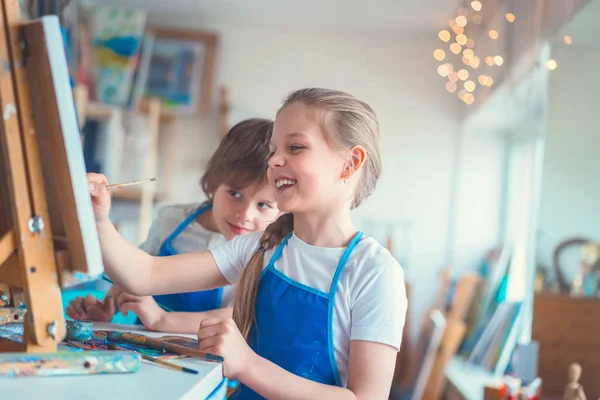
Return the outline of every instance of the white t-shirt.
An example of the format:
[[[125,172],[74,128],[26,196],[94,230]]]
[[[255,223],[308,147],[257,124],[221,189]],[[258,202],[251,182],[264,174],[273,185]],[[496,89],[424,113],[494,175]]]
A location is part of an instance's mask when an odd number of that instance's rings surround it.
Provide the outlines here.
[[[387,344],[399,350],[400,348],[407,307],[403,271],[392,255],[373,238],[367,237],[359,241],[347,262],[340,276],[336,293],[333,321],[333,329],[335,356],[342,384],[346,387],[348,376],[349,350],[350,340],[363,340]],[[313,246],[303,241],[293,233],[274,267],[293,280],[323,292],[328,293],[337,266],[346,248],[326,248]],[[262,231],[234,238],[234,239],[210,250],[218,267],[228,281],[234,283],[258,247]],[[275,249],[266,251],[263,268],[267,266]]]
[[[146,241],[140,245],[141,249],[154,256],[158,255],[161,247],[164,242],[183,221],[202,205],[198,203],[191,204],[181,204],[165,206],[159,209],[157,215],[150,228]],[[214,232],[205,228],[195,219],[171,242],[171,246],[178,254],[203,251],[228,241],[221,233]],[[227,286],[223,288],[222,299],[222,307],[232,306],[235,293],[235,286]]]

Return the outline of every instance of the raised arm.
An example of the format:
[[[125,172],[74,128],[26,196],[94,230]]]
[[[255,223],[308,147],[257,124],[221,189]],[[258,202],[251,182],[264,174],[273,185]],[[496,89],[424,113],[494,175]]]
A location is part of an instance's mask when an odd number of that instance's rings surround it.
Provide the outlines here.
[[[88,180],[103,258],[104,267],[107,274],[115,283],[127,292],[139,296],[205,290],[224,286],[229,284],[218,268],[210,252],[208,251],[165,257],[152,257],[124,239],[117,231],[109,219],[110,201],[110,196],[106,187],[108,183],[104,175],[89,173]]]

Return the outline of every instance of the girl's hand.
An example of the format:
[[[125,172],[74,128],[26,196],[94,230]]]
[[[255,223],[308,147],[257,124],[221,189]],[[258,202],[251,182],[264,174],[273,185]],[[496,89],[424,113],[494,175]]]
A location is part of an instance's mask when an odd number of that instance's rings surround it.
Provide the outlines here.
[[[127,316],[129,311],[134,312],[139,318],[147,329],[152,330],[157,330],[157,327],[167,314],[155,301],[152,296],[145,296],[141,297],[132,295],[123,292],[118,295],[116,300],[118,308],[124,316]]]
[[[235,379],[252,365],[252,358],[257,356],[248,345],[239,330],[232,318],[208,318],[201,321],[198,333],[199,350],[222,356],[224,358],[223,367],[223,372],[226,377],[230,379]]]
[[[96,221],[97,222],[107,221],[109,218],[109,214],[111,203],[110,195],[107,188],[108,182],[106,177],[103,174],[89,173],[87,175],[90,193],[92,199],[93,209]]]
[[[73,319],[78,320],[84,320],[102,322],[110,322],[115,314],[115,308],[113,296],[106,296],[103,301],[98,300],[96,297],[89,295],[84,298],[79,297],[71,301],[66,310],[67,315]]]

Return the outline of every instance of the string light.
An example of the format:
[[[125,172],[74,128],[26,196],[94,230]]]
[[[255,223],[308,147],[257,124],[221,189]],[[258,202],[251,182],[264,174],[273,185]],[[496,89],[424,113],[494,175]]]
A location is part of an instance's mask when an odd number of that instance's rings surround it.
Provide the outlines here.
[[[471,2],[471,7],[476,11],[480,11],[482,9],[482,5],[480,1],[474,0],[476,1]]]
[[[454,25],[452,28],[452,29],[456,35],[464,33],[464,28],[458,25]]]
[[[474,56],[470,61],[470,66],[474,69],[478,68],[480,64],[480,58],[478,56]]]
[[[448,68],[449,73],[453,72],[454,70],[453,65],[449,63],[445,63],[447,64],[443,64]]]
[[[452,43],[449,47],[451,52],[455,54],[459,54],[460,53],[462,48],[461,47],[458,43]]]
[[[450,40],[451,36],[450,32],[447,30],[441,30],[438,35],[441,41],[442,40],[443,42],[447,42]]]
[[[458,34],[456,37],[456,42],[463,46],[467,43],[467,39],[466,35],[462,34]]]
[[[471,60],[474,56],[474,51],[471,49],[465,49],[463,53],[464,57],[469,60]]]
[[[564,36],[564,40],[565,44],[569,45],[572,44],[572,37],[567,35],[568,36]]]
[[[487,75],[486,83],[485,83],[487,87],[491,87],[493,85],[494,81],[492,77],[488,76]]]
[[[515,21],[515,15],[511,13],[507,13],[505,16],[508,22],[512,22],[511,23]]]
[[[463,55],[461,61],[462,59],[463,64],[469,66],[470,64],[470,60]]]
[[[458,81],[458,77],[457,72],[453,71],[448,74],[448,80],[451,82],[456,83]]]
[[[550,71],[551,71],[555,70],[558,66],[558,63],[553,59],[549,59],[545,64],[546,68]]]
[[[467,70],[463,69],[462,69],[457,72],[457,74],[459,79],[463,81],[467,80],[469,76],[469,72]]]
[[[468,93],[467,91],[463,89],[458,92],[458,95],[459,99],[463,100],[465,95]]]
[[[447,91],[451,93],[453,93],[457,90],[457,86],[456,83],[452,82],[447,82],[445,86]]]
[[[499,36],[497,31],[495,30],[490,30],[488,34],[491,39],[496,40],[498,37]]]
[[[502,57],[498,55],[494,57],[494,62],[497,66],[501,66],[502,65],[504,61]]]
[[[433,52],[433,54],[434,58],[438,61],[440,61],[444,60],[445,56],[445,54],[444,50],[440,49],[438,49]]]
[[[466,93],[463,97],[463,101],[468,105],[470,105],[474,103],[475,98],[473,94],[471,93]]]
[[[467,19],[465,16],[459,15],[455,20],[457,25],[461,27],[465,27],[467,24]]]
[[[438,74],[442,77],[444,77],[448,76],[449,72],[450,72],[447,66],[445,65],[440,65],[437,69]]]
[[[485,61],[488,66],[493,66],[495,64],[494,59],[492,56],[489,56],[485,58]]]
[[[469,92],[473,92],[476,88],[476,83],[471,80],[469,80],[464,83],[464,88]]]
[[[485,86],[486,84],[487,76],[485,75],[480,75],[478,78],[478,83],[479,81],[480,85]]]

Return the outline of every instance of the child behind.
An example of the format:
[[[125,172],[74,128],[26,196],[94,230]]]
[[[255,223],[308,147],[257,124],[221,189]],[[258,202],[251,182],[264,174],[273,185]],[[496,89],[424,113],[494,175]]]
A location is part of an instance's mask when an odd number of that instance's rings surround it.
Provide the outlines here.
[[[234,396],[241,399],[271,398],[276,399],[388,399],[397,353],[400,346],[407,304],[402,270],[390,253],[372,238],[363,237],[353,224],[350,212],[373,192],[381,170],[378,121],[371,107],[352,95],[328,89],[305,89],[292,93],[277,114],[272,135],[268,179],[277,189],[278,208],[286,213],[264,231],[242,236],[207,251],[166,258],[151,257],[125,242],[118,234],[108,219],[110,204],[104,177],[91,174],[89,178],[106,270],[111,278],[132,292],[139,294],[208,289],[230,283],[237,283],[233,318],[208,318],[201,321],[198,333],[199,349],[224,356],[223,369],[226,377],[238,379],[242,384]],[[175,268],[179,274],[169,274]]]
[[[208,249],[239,235],[262,230],[279,215],[272,186],[267,185],[266,172],[269,153],[268,145],[272,131],[272,121],[261,119],[249,119],[234,126],[223,139],[211,159],[201,180],[201,186],[208,200],[202,203],[172,205],[161,208],[151,227],[147,239],[139,248],[152,255],[167,256]],[[198,292],[139,297],[126,294],[115,285],[108,292],[103,302],[92,296],[74,299],[66,310],[71,318],[110,322],[119,308],[126,315],[129,310],[137,314],[147,329],[169,332],[196,333],[201,319],[206,317],[208,311],[215,310],[209,315],[218,316],[230,316],[235,290],[234,285]],[[165,309],[175,311],[166,313]]]

